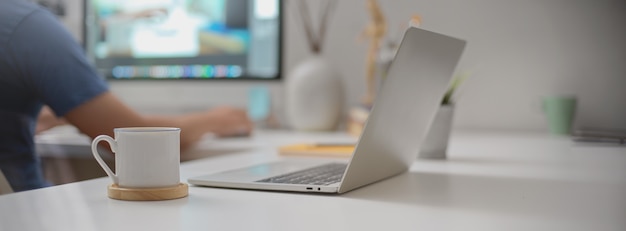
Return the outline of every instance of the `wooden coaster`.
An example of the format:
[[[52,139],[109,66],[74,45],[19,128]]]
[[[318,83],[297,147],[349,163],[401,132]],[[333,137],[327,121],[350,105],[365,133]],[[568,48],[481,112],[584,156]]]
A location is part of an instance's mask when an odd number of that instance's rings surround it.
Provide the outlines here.
[[[172,187],[154,188],[120,188],[117,184],[113,184],[108,186],[108,197],[113,199],[135,201],[148,201],[167,200],[180,198],[188,196],[188,185],[184,183],[181,183],[177,185]]]

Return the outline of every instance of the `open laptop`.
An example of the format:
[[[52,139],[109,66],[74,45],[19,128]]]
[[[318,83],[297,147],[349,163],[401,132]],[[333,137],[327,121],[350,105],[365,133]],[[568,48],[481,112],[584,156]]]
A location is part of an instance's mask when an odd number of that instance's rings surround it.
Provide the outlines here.
[[[387,77],[379,91],[373,107],[350,161],[346,163],[329,163],[289,160],[265,164],[208,175],[190,178],[188,182],[194,185],[216,187],[267,190],[327,193],[342,193],[406,172],[414,162],[449,84],[465,46],[465,41],[417,28],[409,28],[405,33],[397,54],[392,63]]]

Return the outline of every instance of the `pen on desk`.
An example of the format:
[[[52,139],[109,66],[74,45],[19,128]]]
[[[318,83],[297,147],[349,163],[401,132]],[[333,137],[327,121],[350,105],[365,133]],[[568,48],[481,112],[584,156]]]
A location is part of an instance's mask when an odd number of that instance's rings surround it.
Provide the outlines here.
[[[583,142],[602,143],[611,143],[623,145],[626,144],[626,136],[625,138],[621,138],[601,137],[590,137],[580,136],[576,136],[572,139],[576,142]]]
[[[626,132],[620,131],[610,131],[594,129],[584,129],[582,130],[577,130],[573,132],[572,137],[573,141],[578,142],[585,142],[606,143],[610,143],[623,145],[626,144]]]

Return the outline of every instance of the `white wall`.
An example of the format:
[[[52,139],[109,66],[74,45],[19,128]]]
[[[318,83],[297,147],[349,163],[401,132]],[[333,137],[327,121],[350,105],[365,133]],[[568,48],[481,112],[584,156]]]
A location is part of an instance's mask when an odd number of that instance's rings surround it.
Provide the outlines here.
[[[546,123],[540,107],[540,96],[559,94],[575,94],[580,97],[577,125],[582,126],[626,129],[626,39],[626,0],[498,0],[379,0],[393,30],[415,13],[422,15],[424,28],[466,39],[469,43],[458,70],[471,70],[474,74],[464,85],[457,109],[455,126],[461,128],[490,128],[497,129],[546,130]],[[150,110],[165,106],[175,106],[183,110],[187,110],[224,103],[244,105],[246,88],[257,83],[194,82],[112,82],[113,90],[133,106]],[[357,43],[357,37],[369,19],[365,7],[365,0],[339,0],[338,9],[329,29],[324,56],[336,64],[341,73],[346,86],[348,106],[358,103],[364,91],[364,59],[367,43]],[[303,35],[294,12],[288,12],[286,21],[285,46],[285,62],[287,71],[309,55]],[[277,109],[280,113],[282,84],[275,83],[269,85],[275,95]],[[78,34],[76,27],[79,23],[69,21],[68,25]]]
[[[412,14],[419,13],[423,19],[423,27],[468,40],[468,47],[458,70],[471,70],[475,73],[465,84],[456,115],[456,126],[464,128],[480,128],[546,130],[546,123],[540,107],[540,96],[556,94],[577,94],[580,98],[580,109],[577,123],[581,126],[626,128],[626,1],[620,0],[431,0],[410,0],[399,1],[381,0],[383,10],[392,27],[407,21]],[[367,44],[356,43],[356,38],[368,20],[364,0],[341,0],[334,23],[330,29],[325,56],[338,65],[348,86],[349,104],[357,104],[364,91],[364,58]],[[307,56],[302,34],[292,19],[288,22],[287,67]]]

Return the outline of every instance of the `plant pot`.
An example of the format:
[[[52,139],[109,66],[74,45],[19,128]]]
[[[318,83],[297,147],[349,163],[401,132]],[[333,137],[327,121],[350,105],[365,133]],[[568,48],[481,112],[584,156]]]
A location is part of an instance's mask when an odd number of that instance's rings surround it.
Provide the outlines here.
[[[442,105],[437,112],[432,124],[426,137],[420,149],[419,158],[432,159],[447,159],[447,151],[448,143],[452,127],[454,109],[454,105]]]
[[[331,64],[323,58],[319,56],[313,56],[297,65],[287,77],[286,82],[286,92],[285,97],[286,117],[291,128],[302,131],[327,131],[336,129],[342,112],[343,98],[343,88],[339,74]]]

